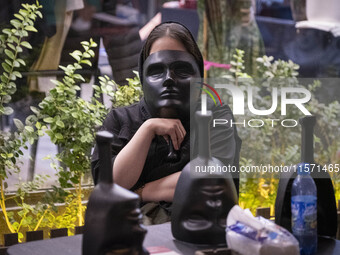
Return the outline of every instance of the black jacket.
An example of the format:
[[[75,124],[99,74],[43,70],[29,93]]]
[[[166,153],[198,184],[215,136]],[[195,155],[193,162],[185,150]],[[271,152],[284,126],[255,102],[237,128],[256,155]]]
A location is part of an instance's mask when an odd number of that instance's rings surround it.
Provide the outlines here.
[[[197,155],[197,135],[191,134],[194,138],[191,142],[192,149],[190,154],[190,132],[195,132],[196,128],[185,123],[183,123],[187,133],[185,138],[181,145],[179,152],[179,158],[178,162],[172,163],[167,161],[167,157],[169,150],[167,143],[161,136],[156,136],[151,143],[144,167],[140,178],[131,190],[138,188],[144,184],[164,177],[176,172],[181,171],[186,164]],[[129,142],[138,129],[147,119],[151,118],[143,98],[139,103],[126,107],[112,109],[103,123],[102,130],[106,130],[114,134],[114,138],[112,144],[113,161],[122,148]],[[239,167],[239,155],[241,144],[241,140],[237,134],[236,128],[229,125],[217,126],[213,128],[211,122],[211,133],[210,137],[211,145],[211,152],[212,156],[217,158],[222,161],[225,165],[231,165]],[[208,110],[212,110],[214,119],[233,119],[233,115],[228,105],[216,106],[208,99]],[[92,160],[91,164],[93,177],[96,185],[98,180],[99,162],[97,149],[95,148],[92,156]],[[233,175],[236,187],[238,192],[238,172]]]

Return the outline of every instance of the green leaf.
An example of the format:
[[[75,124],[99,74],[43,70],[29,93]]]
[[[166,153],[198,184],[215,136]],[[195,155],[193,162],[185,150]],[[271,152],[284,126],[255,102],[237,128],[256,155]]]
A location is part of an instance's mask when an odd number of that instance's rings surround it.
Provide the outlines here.
[[[27,130],[29,132],[33,133],[34,131],[34,129],[30,126],[25,126],[25,130]]]
[[[34,114],[35,113],[37,115],[41,114],[40,113],[40,110],[37,108],[33,106],[30,107],[30,108]]]
[[[88,53],[84,52],[83,55],[83,57],[88,58],[90,58],[92,56]]]
[[[21,20],[24,20],[23,16],[19,14],[15,13],[17,14],[14,14],[15,17]]]
[[[14,118],[13,120],[15,125],[18,129],[20,131],[22,131],[24,128],[24,124],[18,119]]]
[[[20,63],[16,60],[14,60],[13,63],[13,67],[20,67]]]
[[[21,9],[20,8],[19,13],[24,17],[26,17],[28,15],[28,11]]]
[[[76,51],[73,51],[73,54],[80,56],[82,55],[82,52],[78,50],[74,50]]]
[[[11,51],[7,49],[5,49],[5,53],[9,58],[14,59],[15,57],[12,51]]]
[[[22,77],[21,73],[17,71],[13,71],[13,75],[14,75],[19,78],[23,78]]]
[[[33,137],[29,137],[28,140],[31,145],[34,143],[34,138]]]
[[[25,30],[34,32],[38,32],[37,29],[32,26],[25,26]]]
[[[43,119],[45,121],[43,122],[50,123],[51,123],[55,120],[51,117],[48,117]]]
[[[40,122],[36,122],[35,126],[36,126],[37,129],[41,129],[42,126]]]
[[[2,114],[7,115],[11,115],[13,113],[13,109],[10,107],[4,107],[4,113]]]
[[[74,74],[73,78],[74,76],[74,78],[82,81],[85,82],[85,80],[82,75],[78,74]]]
[[[80,63],[85,64],[91,66],[92,66],[92,64],[90,60],[84,59],[85,60],[81,60]]]
[[[8,81],[8,74],[7,73],[3,73],[2,77],[0,74],[1,80],[3,83],[7,83]]]
[[[82,136],[80,140],[81,140],[82,143],[85,143],[87,139],[85,136]]]
[[[17,60],[21,65],[25,66],[26,64],[24,60],[18,58]]]
[[[2,31],[4,34],[11,35],[12,34],[11,29],[3,29]]]
[[[56,138],[60,140],[63,139],[63,135],[61,133],[57,133],[55,136]]]
[[[11,67],[6,63],[4,62],[3,61],[2,66],[6,72],[11,72]]]
[[[21,26],[21,22],[19,22],[18,20],[14,19],[13,19],[10,21],[11,25],[12,25],[17,29]]]
[[[16,50],[15,46],[11,43],[8,43],[7,46],[13,50],[15,51]]]
[[[96,85],[92,85],[92,88],[95,90],[100,92],[101,91],[100,87]]]
[[[16,75],[12,74],[14,73],[11,73],[9,78],[11,79],[9,80],[15,81],[17,77],[16,76]]]
[[[60,120],[59,120],[56,122],[57,126],[58,126],[62,128],[66,127],[65,126],[64,123]]]
[[[26,41],[22,41],[24,42],[21,42],[21,45],[29,49],[32,49],[32,47],[30,43]]]
[[[42,13],[40,11],[36,11],[36,13],[42,20],[43,16]]]
[[[73,184],[78,184],[79,183],[79,179],[76,177],[71,177],[70,180]]]
[[[16,51],[19,53],[23,51],[23,50],[20,46],[16,46]]]
[[[88,52],[92,58],[93,56],[94,58],[95,54],[93,50],[89,50]]]
[[[8,59],[6,59],[5,62],[10,66],[14,65],[13,64],[13,62]]]
[[[80,61],[80,56],[79,56],[73,52],[74,53],[70,53],[71,56],[78,61]]]
[[[11,99],[11,96],[9,95],[4,95],[2,99],[3,103],[9,103]]]

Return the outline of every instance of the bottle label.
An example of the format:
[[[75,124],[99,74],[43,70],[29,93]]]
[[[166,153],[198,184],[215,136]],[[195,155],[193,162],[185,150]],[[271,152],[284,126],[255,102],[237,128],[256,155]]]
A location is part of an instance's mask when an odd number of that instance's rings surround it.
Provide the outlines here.
[[[298,195],[300,196],[293,196],[291,199],[292,226],[292,231],[294,235],[311,235],[316,233],[317,229],[317,200],[316,196],[304,196]]]

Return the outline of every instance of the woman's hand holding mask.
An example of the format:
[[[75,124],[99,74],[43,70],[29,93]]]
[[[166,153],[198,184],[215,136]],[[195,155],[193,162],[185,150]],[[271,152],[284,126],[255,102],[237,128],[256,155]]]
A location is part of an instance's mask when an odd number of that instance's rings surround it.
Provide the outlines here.
[[[165,137],[163,138],[168,142],[169,140],[169,136],[172,141],[175,150],[179,149],[181,144],[184,139],[186,132],[180,120],[178,119],[153,118],[152,118],[148,120],[142,125],[147,125],[148,130],[154,135],[157,135]]]

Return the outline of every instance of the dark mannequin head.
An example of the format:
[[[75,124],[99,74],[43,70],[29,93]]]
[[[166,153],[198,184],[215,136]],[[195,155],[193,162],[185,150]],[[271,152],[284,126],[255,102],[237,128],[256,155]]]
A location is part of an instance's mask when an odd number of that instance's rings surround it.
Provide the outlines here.
[[[150,34],[142,50],[140,57],[140,75],[143,86],[144,95],[146,103],[150,112],[153,117],[173,118],[188,119],[190,110],[190,83],[193,78],[199,78],[203,76],[203,60],[200,52],[190,32],[183,26],[177,23],[163,23],[155,28]],[[192,91],[195,95],[191,95],[191,99],[194,100],[198,98],[200,91],[197,89]]]

